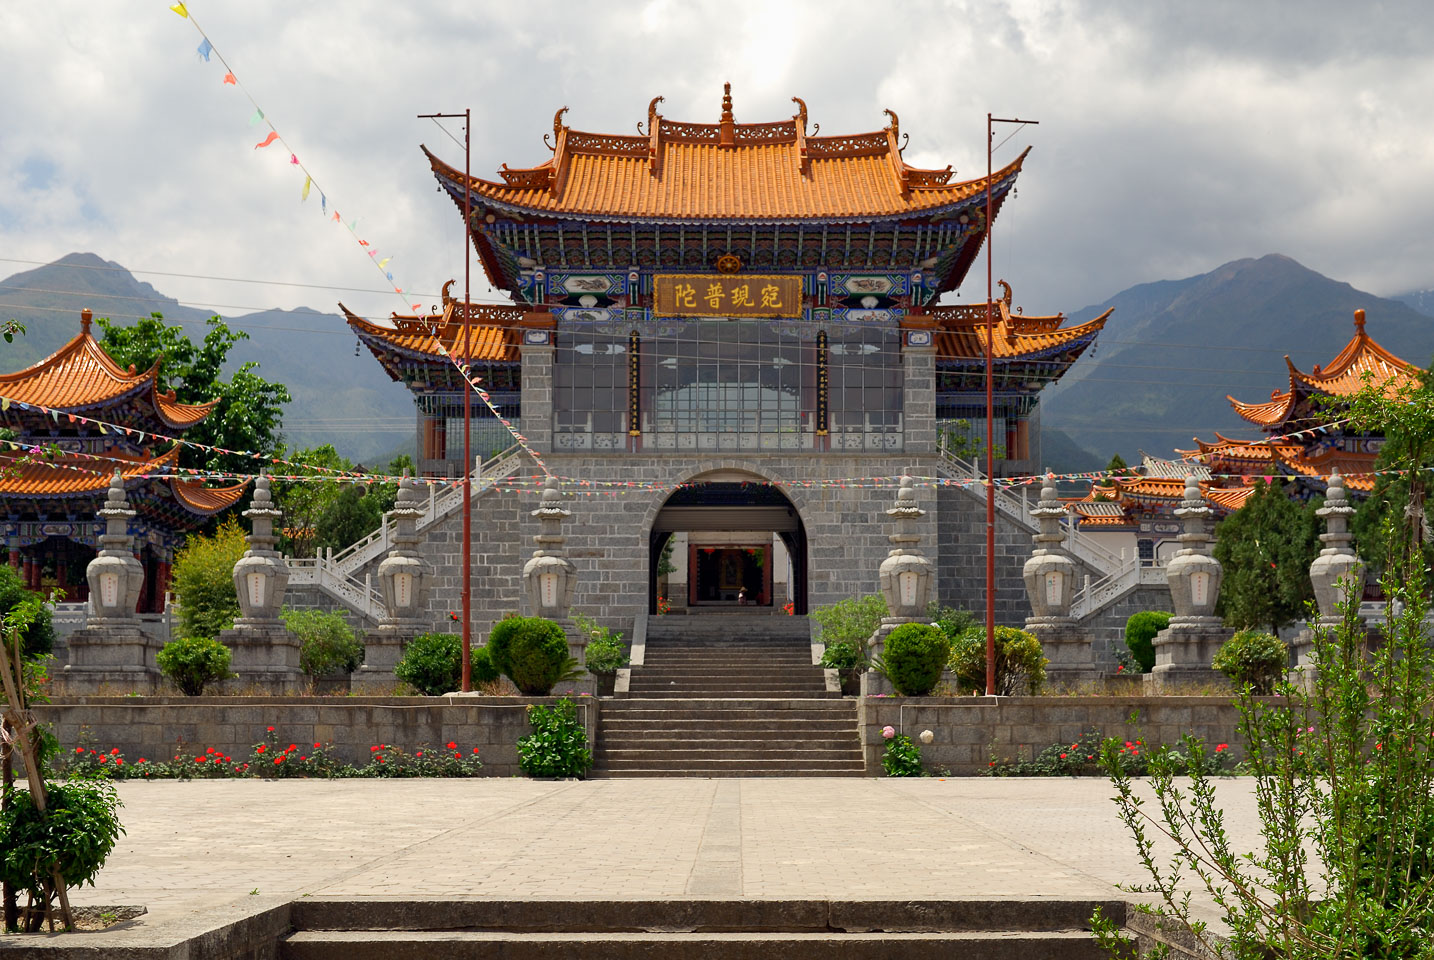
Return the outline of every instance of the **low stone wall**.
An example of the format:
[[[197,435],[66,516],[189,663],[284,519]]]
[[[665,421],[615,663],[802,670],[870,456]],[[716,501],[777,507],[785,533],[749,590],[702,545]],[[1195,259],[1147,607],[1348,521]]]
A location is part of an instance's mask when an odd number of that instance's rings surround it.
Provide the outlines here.
[[[1004,760],[1030,760],[1055,743],[1073,743],[1092,730],[1120,740],[1143,739],[1150,746],[1178,744],[1186,733],[1202,737],[1212,746],[1229,742],[1231,759],[1243,758],[1236,747],[1238,715],[1234,702],[1221,696],[1135,696],[1065,697],[863,698],[858,707],[858,719],[868,775],[882,776],[881,759],[885,744],[881,729],[889,725],[918,742],[926,769],[945,768],[955,775],[975,775],[987,770],[992,756]],[[917,738],[927,728],[935,734],[932,744],[920,744]]]
[[[249,757],[253,745],[263,740],[270,725],[284,741],[305,745],[319,742],[332,745],[332,754],[357,766],[368,762],[371,746],[384,742],[408,751],[457,742],[465,753],[478,746],[486,776],[518,776],[516,740],[530,731],[525,712],[528,704],[553,704],[558,697],[407,697],[403,698],[323,697],[270,698],[262,697],[87,697],[34,707],[39,721],[51,723],[64,748],[71,751],[86,737],[95,749],[118,747],[130,762],[142,756],[157,760],[212,747],[237,759]],[[597,711],[593,698],[574,699],[592,747],[596,745]]]

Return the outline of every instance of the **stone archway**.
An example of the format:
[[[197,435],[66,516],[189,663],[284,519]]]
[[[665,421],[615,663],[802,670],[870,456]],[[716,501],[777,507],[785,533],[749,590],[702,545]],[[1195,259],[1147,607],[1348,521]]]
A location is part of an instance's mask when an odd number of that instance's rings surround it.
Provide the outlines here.
[[[686,537],[684,596],[677,603],[695,612],[738,605],[778,611],[790,601],[793,614],[807,613],[808,552],[806,531],[798,505],[778,483],[745,468],[707,470],[683,481],[683,485],[649,511],[649,614],[658,612],[658,568],[665,547],[674,536]]]

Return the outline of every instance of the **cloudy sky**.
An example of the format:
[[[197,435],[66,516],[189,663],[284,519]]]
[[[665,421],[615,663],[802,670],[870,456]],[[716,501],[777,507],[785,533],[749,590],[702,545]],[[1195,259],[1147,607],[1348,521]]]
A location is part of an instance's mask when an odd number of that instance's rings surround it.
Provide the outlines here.
[[[715,122],[724,79],[732,81],[737,119],[757,123],[791,116],[793,95],[803,96],[823,135],[880,129],[885,106],[899,113],[912,164],[955,167],[959,178],[983,174],[985,113],[1040,120],[1000,147],[997,166],[1034,145],[1018,192],[997,223],[996,264],[1028,311],[1074,310],[1139,282],[1198,274],[1230,259],[1279,252],[1378,295],[1434,287],[1434,12],[1411,3],[1091,2],[609,2],[597,3],[351,0],[341,3],[192,0],[190,11],[346,220],[379,250],[401,285],[431,300],[444,280],[463,273],[459,217],[436,191],[418,143],[461,165],[461,148],[418,113],[474,109],[473,171],[482,176],[547,159],[541,138],[561,105],[576,129],[629,133],[658,93],[669,119]],[[320,216],[318,190],[301,204],[303,177],[280,145],[254,150],[266,129],[249,123],[253,109],[217,59],[200,60],[195,25],[169,11],[166,3],[0,0],[0,276],[79,249],[125,264],[168,295],[230,315],[270,306],[332,308],[336,298],[365,313],[386,314],[400,305],[349,232]],[[322,289],[164,276],[160,273],[319,285]],[[475,296],[486,288],[475,265]]]

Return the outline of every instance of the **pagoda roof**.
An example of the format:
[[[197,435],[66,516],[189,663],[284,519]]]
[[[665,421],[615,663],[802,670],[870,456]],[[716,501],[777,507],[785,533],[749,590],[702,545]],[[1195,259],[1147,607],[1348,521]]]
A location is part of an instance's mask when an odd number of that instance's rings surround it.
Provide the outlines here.
[[[1380,386],[1386,396],[1392,396],[1405,384],[1416,382],[1420,369],[1394,355],[1371,338],[1365,330],[1365,312],[1361,309],[1354,312],[1355,334],[1335,358],[1322,367],[1318,364],[1308,373],[1300,371],[1286,355],[1288,386],[1285,391],[1273,390],[1269,401],[1246,403],[1227,395],[1229,401],[1240,416],[1262,427],[1273,428],[1287,421],[1293,413],[1300,398],[1312,394],[1345,397],[1353,395],[1363,387],[1367,377]]]
[[[790,119],[765,123],[736,123],[727,84],[720,121],[714,124],[675,122],[657,113],[658,96],[649,103],[647,129],[637,136],[598,134],[573,130],[562,121],[566,106],[554,115],[552,157],[538,166],[518,169],[502,166],[501,181],[468,178],[473,196],[488,203],[559,217],[676,220],[742,220],[865,219],[926,214],[985,194],[986,178],[951,183],[952,170],[914,168],[902,159],[898,116],[887,110],[892,122],[882,130],[854,135],[808,136],[806,106],[798,97],[799,112]],[[436,177],[458,183],[460,197],[464,175],[425,150]],[[1020,171],[1026,153],[994,175],[992,183],[1004,185]]]
[[[1303,446],[1297,443],[1265,440],[1255,441],[1244,441],[1227,438],[1217,432],[1215,441],[1204,441],[1194,437],[1197,449],[1175,451],[1186,458],[1198,458],[1206,463],[1221,460],[1255,464],[1260,463],[1273,464],[1279,455],[1298,456],[1304,450]]]
[[[1248,482],[1237,486],[1210,487],[1202,490],[1205,499],[1217,507],[1232,512],[1241,508],[1254,492],[1256,488]]]
[[[1301,452],[1287,455],[1283,453],[1277,454],[1276,463],[1287,472],[1300,476],[1324,480],[1337,468],[1344,478],[1345,485],[1348,489],[1368,494],[1373,491],[1375,480],[1373,473],[1378,454],[1346,451],[1332,448],[1327,448],[1314,454],[1306,455]]]
[[[340,307],[350,328],[381,362],[390,354],[410,360],[448,362],[439,349],[440,343],[451,355],[473,361],[500,363],[518,363],[521,332],[518,325],[526,311],[519,306],[467,304],[468,336],[465,347],[464,334],[465,307],[463,302],[450,298],[448,292],[452,280],[443,288],[443,304],[440,312],[423,315],[391,315],[393,326],[383,326],[357,315],[340,303]]]
[[[1011,311],[1012,290],[1005,281],[999,281],[1004,294],[994,302],[992,358],[1004,361],[1044,359],[1066,355],[1073,361],[1092,343],[1113,312],[1113,308],[1085,323],[1064,328],[1065,315],[1029,316]],[[938,360],[984,360],[986,353],[987,327],[987,305],[982,303],[933,307],[926,314],[937,324],[936,349]]]
[[[1117,502],[1110,500],[1095,500],[1087,499],[1071,501],[1067,504],[1068,508],[1080,518],[1079,522],[1082,527],[1115,526],[1123,527],[1132,524],[1123,507]]]
[[[166,472],[178,463],[180,448],[176,446],[155,458],[130,455],[119,449],[110,451],[103,462],[83,456],[66,456],[42,460],[21,460],[23,454],[17,450],[0,451],[0,496],[15,498],[60,499],[105,494],[117,465],[127,487],[132,488],[148,480],[155,480],[152,474]],[[191,513],[206,516],[215,514],[238,502],[248,485],[248,479],[225,487],[206,487],[202,480],[180,477],[166,477],[156,482],[168,482],[176,497]]]
[[[67,412],[77,412],[107,406],[135,396],[145,396],[161,422],[172,428],[187,428],[204,420],[217,404],[217,399],[204,404],[187,404],[176,401],[174,390],[160,392],[158,384],[160,360],[143,373],[136,373],[134,366],[123,369],[108,355],[91,333],[91,312],[85,309],[81,315],[81,331],[55,352],[28,368],[10,374],[0,374],[0,395],[9,400]]]

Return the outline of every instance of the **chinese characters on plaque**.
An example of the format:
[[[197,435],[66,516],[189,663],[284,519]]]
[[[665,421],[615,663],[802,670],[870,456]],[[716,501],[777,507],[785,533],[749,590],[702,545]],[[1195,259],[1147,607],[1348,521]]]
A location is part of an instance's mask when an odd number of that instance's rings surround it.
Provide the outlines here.
[[[799,317],[802,313],[802,280],[799,276],[777,275],[663,275],[654,277],[654,313],[658,316],[683,317]]]

